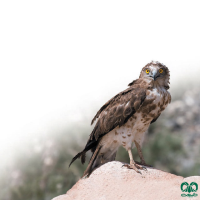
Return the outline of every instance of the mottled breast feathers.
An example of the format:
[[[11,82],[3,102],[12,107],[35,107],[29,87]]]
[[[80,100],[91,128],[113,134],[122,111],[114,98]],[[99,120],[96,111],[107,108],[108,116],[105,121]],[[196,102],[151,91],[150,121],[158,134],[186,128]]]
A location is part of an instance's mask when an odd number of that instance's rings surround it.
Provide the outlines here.
[[[92,121],[92,124],[98,117],[98,120],[90,136],[90,140],[97,140],[101,137],[109,132],[115,128],[115,127],[120,126],[127,122],[130,117],[138,110],[144,101],[146,97],[146,93],[147,89],[151,87],[150,85],[143,80],[139,79],[138,79],[131,83],[129,88],[123,91],[115,96],[102,106],[95,116]]]

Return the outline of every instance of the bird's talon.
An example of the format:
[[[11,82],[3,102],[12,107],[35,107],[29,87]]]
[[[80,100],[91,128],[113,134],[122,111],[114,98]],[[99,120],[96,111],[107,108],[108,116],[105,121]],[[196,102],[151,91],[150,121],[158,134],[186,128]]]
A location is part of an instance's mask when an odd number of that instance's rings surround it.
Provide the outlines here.
[[[143,168],[142,166],[143,170],[147,171],[147,168],[143,166]]]
[[[81,178],[84,179],[85,179],[89,177],[89,175],[87,173],[86,175]]]
[[[122,167],[128,167],[126,168],[131,169],[130,165],[126,164],[123,164]]]

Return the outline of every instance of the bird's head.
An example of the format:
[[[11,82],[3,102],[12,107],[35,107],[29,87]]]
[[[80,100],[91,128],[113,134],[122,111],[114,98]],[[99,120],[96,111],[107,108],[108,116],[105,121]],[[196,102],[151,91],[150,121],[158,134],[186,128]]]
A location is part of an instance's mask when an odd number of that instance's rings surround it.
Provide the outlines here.
[[[170,76],[168,68],[166,66],[159,62],[151,61],[153,62],[148,63],[145,67],[144,66],[140,74],[140,78],[151,80],[155,86],[166,87],[164,88],[169,89],[169,80]]]

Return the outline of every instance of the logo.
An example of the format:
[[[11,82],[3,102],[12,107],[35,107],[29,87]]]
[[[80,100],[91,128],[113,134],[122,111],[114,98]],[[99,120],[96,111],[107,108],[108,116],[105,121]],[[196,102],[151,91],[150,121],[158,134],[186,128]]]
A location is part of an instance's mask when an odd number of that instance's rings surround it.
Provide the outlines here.
[[[186,182],[183,182],[180,187],[182,191],[182,192],[186,192],[189,194],[181,194],[182,197],[195,197],[199,195],[195,193],[194,192],[197,192],[198,188],[198,184],[195,182],[191,182],[190,185]],[[192,193],[193,192],[193,195]]]

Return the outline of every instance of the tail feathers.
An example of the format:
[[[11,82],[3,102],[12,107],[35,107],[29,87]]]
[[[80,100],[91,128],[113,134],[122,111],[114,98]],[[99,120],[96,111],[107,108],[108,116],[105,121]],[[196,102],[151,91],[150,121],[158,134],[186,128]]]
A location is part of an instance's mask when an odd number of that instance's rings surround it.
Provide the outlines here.
[[[84,163],[85,161],[85,153],[87,152],[84,151],[80,152],[74,157],[73,158],[69,165],[69,168],[73,162],[78,158],[81,157],[81,162]]]
[[[94,165],[94,161],[95,162],[102,147],[103,146],[98,145],[98,146],[93,154],[87,167],[83,175],[83,177],[87,175],[89,176],[96,166]]]
[[[79,152],[72,160],[69,166],[70,168],[70,166],[77,158],[81,158],[81,161],[83,165],[85,162],[86,153],[87,151],[93,149],[93,151],[96,147],[98,143],[98,141],[94,140],[88,140],[88,141],[83,151]]]
[[[83,152],[81,156],[81,163],[84,164],[85,163],[86,153],[87,152]]]
[[[98,145],[90,160],[89,164],[84,173],[83,177],[87,175],[88,177],[92,172],[92,171],[104,164],[111,161],[115,160],[116,155],[118,148],[117,148],[113,151],[112,152],[108,150],[106,152],[102,153],[102,151],[100,154],[100,151],[103,146]]]

